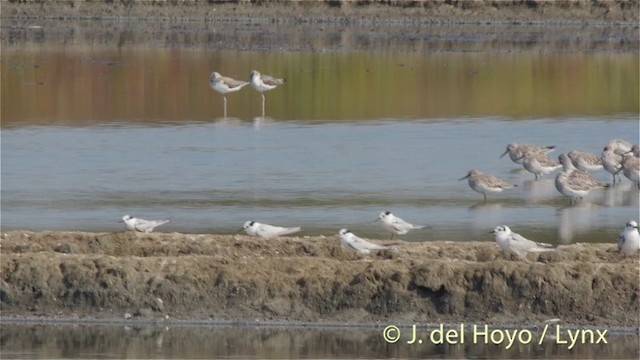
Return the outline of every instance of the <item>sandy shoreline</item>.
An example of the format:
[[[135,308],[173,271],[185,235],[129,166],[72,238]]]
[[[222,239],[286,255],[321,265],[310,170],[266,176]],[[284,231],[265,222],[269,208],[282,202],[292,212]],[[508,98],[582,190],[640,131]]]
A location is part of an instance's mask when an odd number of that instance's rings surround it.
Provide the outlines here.
[[[269,240],[223,235],[51,232],[16,231],[3,234],[0,240],[2,254],[1,261],[0,301],[3,318],[35,318],[117,320],[128,318],[152,320],[282,322],[361,324],[385,322],[406,323],[439,323],[538,324],[557,317],[564,324],[635,328],[639,327],[640,295],[638,256],[623,259],[615,250],[615,244],[577,244],[562,246],[556,252],[530,256],[530,262],[511,261],[491,242],[449,242],[399,243],[397,250],[362,256],[342,247],[335,237],[297,237]]]

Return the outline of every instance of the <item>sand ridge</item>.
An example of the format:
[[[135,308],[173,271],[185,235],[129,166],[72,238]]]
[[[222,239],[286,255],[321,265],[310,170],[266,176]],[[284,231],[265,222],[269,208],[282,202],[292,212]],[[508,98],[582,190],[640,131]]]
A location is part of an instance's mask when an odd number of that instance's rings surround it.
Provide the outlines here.
[[[530,254],[527,262],[510,260],[493,242],[459,242],[437,241],[412,242],[372,240],[382,244],[398,243],[397,248],[363,256],[343,247],[335,236],[287,237],[267,240],[245,236],[166,233],[139,234],[130,232],[105,233],[12,231],[1,236],[0,301],[3,316],[56,316],[122,318],[127,313],[144,318],[247,320],[363,323],[381,321],[447,322],[478,321],[502,324],[535,322],[555,318],[573,324],[638,327],[640,310],[639,256],[624,258],[617,253],[615,244],[576,244],[561,246],[555,252]]]

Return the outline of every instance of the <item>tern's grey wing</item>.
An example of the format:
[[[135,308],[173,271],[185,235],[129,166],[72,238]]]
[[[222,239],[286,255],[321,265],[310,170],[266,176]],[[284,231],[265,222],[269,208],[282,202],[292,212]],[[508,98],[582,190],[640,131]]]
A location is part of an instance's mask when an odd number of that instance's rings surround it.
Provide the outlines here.
[[[553,251],[552,244],[534,242],[534,241],[525,238],[519,234],[515,233],[512,233],[510,239],[510,245],[519,252],[536,252]]]
[[[404,230],[409,230],[413,228],[412,224],[411,224],[400,218],[396,217],[395,218],[393,222],[392,220],[392,227],[397,230],[399,231]]]
[[[271,76],[262,74],[264,75],[261,75],[262,82],[265,84],[273,86],[284,84],[286,80],[285,79],[275,78]]]
[[[137,220],[134,226],[137,231],[144,232],[149,232],[153,231],[154,228],[158,226],[166,223],[170,221],[168,220],[154,221],[150,221],[141,219],[137,219]]]
[[[352,246],[355,248],[359,250],[378,250],[387,249],[388,247],[386,246],[373,243],[367,241],[356,236],[354,236],[352,240]]]
[[[287,235],[291,234],[296,233],[302,230],[302,228],[300,227],[289,227],[287,228],[281,228],[281,229],[278,233],[278,235]]]

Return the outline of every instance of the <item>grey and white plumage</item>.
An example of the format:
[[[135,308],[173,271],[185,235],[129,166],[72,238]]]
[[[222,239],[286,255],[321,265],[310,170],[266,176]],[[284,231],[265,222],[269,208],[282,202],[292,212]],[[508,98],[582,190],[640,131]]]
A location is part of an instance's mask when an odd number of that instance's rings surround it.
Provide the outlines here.
[[[384,211],[379,214],[379,218],[375,221],[381,221],[382,226],[391,233],[391,237],[393,240],[394,235],[402,235],[407,234],[411,230],[415,230],[425,228],[421,225],[414,225],[406,221],[401,218],[396,216],[389,211]]]
[[[556,176],[555,183],[556,189],[565,196],[569,197],[572,204],[576,201],[581,199],[594,189],[608,188],[608,185],[593,178],[592,176],[581,170],[577,169],[567,155],[561,153],[559,160],[563,167],[563,171]]]
[[[622,155],[626,153],[631,150],[632,146],[632,144],[624,140],[618,139],[614,139],[610,141],[609,142],[606,146],[613,150],[615,154]]]
[[[249,84],[249,82],[241,81],[228,77],[224,77],[217,72],[212,72],[209,79],[209,84],[212,89],[222,94],[224,102],[224,115],[226,118],[227,112],[227,103],[226,94],[238,91],[245,86]]]
[[[606,146],[603,150],[601,157],[602,164],[604,169],[608,172],[612,174],[613,178],[613,183],[617,182],[616,181],[616,174],[621,182],[621,177],[620,173],[622,170],[622,156],[615,153],[613,149],[608,146]]]
[[[542,176],[562,167],[562,165],[554,161],[542,153],[529,151],[523,152],[522,159],[522,164],[525,169],[529,172],[535,174],[535,180],[537,180],[538,176]]]
[[[218,92],[223,95],[225,95],[228,93],[239,91],[241,89],[245,86],[249,84],[249,82],[237,80],[232,78],[223,76],[217,72],[212,72],[209,79],[209,84],[212,89]]]
[[[393,248],[392,246],[389,246],[372,243],[361,238],[357,236],[347,229],[340,229],[338,235],[343,246],[351,247],[358,252],[362,254],[369,254],[373,250],[383,250]]]
[[[508,144],[505,151],[500,157],[501,158],[508,153],[511,159],[514,163],[521,164],[523,163],[523,156],[525,152],[538,153],[543,154],[547,154],[555,149],[555,146],[542,146],[530,144],[519,144],[511,143],[513,144]]]
[[[265,97],[264,92],[274,89],[278,86],[284,84],[287,80],[283,78],[276,78],[269,75],[261,74],[257,71],[253,70],[250,75],[250,83],[253,88],[261,93],[262,99],[262,112],[264,117],[265,107]]]
[[[249,235],[264,238],[269,238],[292,234],[299,232],[303,229],[300,227],[285,227],[275,226],[267,224],[263,224],[255,221],[246,221],[243,226],[243,230]]]
[[[471,169],[467,175],[459,179],[459,181],[466,179],[468,179],[468,183],[471,188],[478,193],[482,193],[484,197],[484,201],[486,202],[486,193],[497,193],[501,192],[505,189],[509,189],[517,186],[518,185],[505,182],[501,180],[494,176],[485,174],[475,169]]]
[[[625,177],[626,177],[633,182],[636,183],[637,187],[640,188],[640,158],[634,155],[634,151],[630,150],[630,151],[623,155],[621,166],[622,164],[622,171]]]
[[[618,246],[618,251],[625,256],[632,255],[636,253],[640,250],[640,235],[638,231],[638,224],[635,220],[631,220],[626,224],[625,228],[619,235],[617,244]]]
[[[572,150],[567,155],[570,159],[575,167],[580,170],[585,171],[593,171],[602,170],[603,166],[601,158],[596,155],[586,152]]]
[[[126,230],[130,231],[134,231],[146,233],[151,233],[154,229],[156,227],[169,222],[171,220],[146,220],[142,219],[129,215],[124,215],[120,222],[124,222]]]
[[[280,78],[276,78],[272,76],[264,74],[254,70],[250,75],[250,82],[252,87],[256,90],[262,93],[262,92],[274,89],[278,86],[284,84],[286,81],[286,79]]]
[[[525,238],[519,234],[512,232],[510,228],[505,225],[494,227],[493,233],[495,236],[495,240],[500,247],[505,253],[514,255],[521,259],[526,260],[526,257],[529,252],[540,252],[555,251],[551,244],[535,242]]]

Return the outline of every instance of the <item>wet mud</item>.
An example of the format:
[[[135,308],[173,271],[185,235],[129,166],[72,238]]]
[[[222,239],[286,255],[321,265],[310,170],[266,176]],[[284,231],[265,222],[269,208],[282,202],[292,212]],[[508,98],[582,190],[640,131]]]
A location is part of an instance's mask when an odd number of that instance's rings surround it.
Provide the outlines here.
[[[146,319],[238,320],[367,323],[383,321],[432,323],[473,321],[500,324],[535,323],[557,318],[564,323],[638,328],[640,311],[639,256],[623,257],[617,253],[615,244],[575,244],[559,247],[555,252],[530,254],[527,262],[507,257],[494,242],[395,241],[397,248],[368,255],[361,255],[341,246],[337,237],[288,237],[266,240],[244,236],[165,233],[140,234],[132,233],[37,232],[17,231],[3,234],[1,239],[0,302],[3,316],[20,316],[122,319],[128,316]]]

